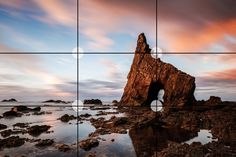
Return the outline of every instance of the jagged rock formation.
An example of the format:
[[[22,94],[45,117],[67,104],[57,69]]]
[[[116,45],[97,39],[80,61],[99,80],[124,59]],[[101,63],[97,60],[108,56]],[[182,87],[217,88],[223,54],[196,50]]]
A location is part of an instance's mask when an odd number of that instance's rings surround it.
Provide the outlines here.
[[[181,108],[187,106],[191,104],[195,101],[194,93],[195,87],[195,78],[179,70],[172,65],[167,63],[162,62],[159,58],[156,59],[151,56],[151,50],[148,45],[146,39],[145,35],[143,33],[138,36],[137,46],[131,68],[127,78],[128,80],[122,97],[118,105],[125,106],[149,106],[153,100],[157,100],[158,93],[162,89],[164,90],[163,103],[163,107]]]

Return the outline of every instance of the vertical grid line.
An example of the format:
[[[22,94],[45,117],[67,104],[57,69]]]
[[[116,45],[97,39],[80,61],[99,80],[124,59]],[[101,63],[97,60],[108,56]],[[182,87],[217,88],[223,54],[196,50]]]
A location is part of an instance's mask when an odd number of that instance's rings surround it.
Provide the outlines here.
[[[158,31],[158,25],[157,27],[158,21],[157,22],[158,17],[157,19],[158,14],[157,10],[158,12],[158,0],[155,0],[156,6],[156,19],[155,17],[156,30],[155,34],[156,38],[155,37],[156,41],[155,40],[156,44],[156,47],[155,45],[156,51],[156,63],[155,61],[156,65],[156,81],[157,79],[157,72],[158,74],[157,64],[158,52],[157,54],[158,47],[157,49],[158,44],[157,46],[158,42],[157,43],[158,37],[157,39],[158,33],[157,35]],[[158,139],[157,138],[157,134],[154,135],[156,135],[155,139],[156,139],[155,143],[156,141],[156,149],[154,153],[156,153],[156,157],[157,156],[158,144],[157,143]],[[156,117],[155,117],[157,121],[158,113],[158,109],[157,108],[158,106],[157,101],[159,100],[156,100]],[[158,94],[157,97],[158,99]]]
[[[76,64],[77,69],[76,67],[77,72],[76,70],[77,74],[77,81],[76,85],[77,85],[76,97],[77,101],[76,100],[77,110],[77,125],[76,123],[77,127],[77,140],[76,138],[77,144],[77,153],[76,151],[77,157],[79,157],[79,123],[78,119],[79,113],[79,103],[78,105],[79,101],[79,51],[78,53],[79,49],[79,0],[77,0],[77,8],[76,6],[77,10],[76,9],[77,13],[77,45],[76,43],[77,48],[75,49],[77,49],[76,53],[77,57],[76,60],[77,58],[76,62],[77,66]]]

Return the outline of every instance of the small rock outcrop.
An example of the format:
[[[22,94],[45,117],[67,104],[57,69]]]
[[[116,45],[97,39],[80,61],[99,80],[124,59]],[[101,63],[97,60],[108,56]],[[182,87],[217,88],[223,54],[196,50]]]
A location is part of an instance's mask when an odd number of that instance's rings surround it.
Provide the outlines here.
[[[195,88],[195,78],[179,70],[172,65],[167,63],[162,62],[159,58],[153,58],[151,55],[151,50],[148,45],[146,39],[145,35],[143,33],[138,36],[137,46],[131,68],[127,78],[128,80],[122,97],[119,103],[120,106],[149,106],[153,100],[157,100],[157,97],[160,90],[164,89],[163,104],[164,107],[175,108],[182,108],[191,105],[195,100],[194,94]]]
[[[83,103],[84,104],[97,104],[95,105],[99,104],[97,105],[102,105],[102,101],[98,99],[85,99]]]
[[[17,100],[13,98],[9,99],[5,99],[1,101],[3,102],[17,102]]]

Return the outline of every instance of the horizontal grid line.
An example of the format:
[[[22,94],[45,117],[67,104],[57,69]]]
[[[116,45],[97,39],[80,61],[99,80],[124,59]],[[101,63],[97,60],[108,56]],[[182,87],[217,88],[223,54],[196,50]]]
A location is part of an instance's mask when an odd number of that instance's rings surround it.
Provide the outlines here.
[[[13,52],[0,52],[0,55],[18,55],[68,55],[77,54],[77,53],[67,52],[60,53],[48,52],[17,52],[19,53]],[[161,54],[165,55],[165,54],[182,55],[188,55],[201,54],[218,55],[225,55],[229,54],[234,55],[236,54],[236,52],[160,52],[162,53],[156,52],[151,53],[152,54]],[[122,54],[126,55],[131,54],[149,54],[149,53],[145,53],[129,52],[84,52],[82,53],[78,53],[79,54],[97,55],[106,55],[113,54],[117,55]]]
[[[80,106],[80,105],[77,107],[85,108],[91,108],[95,107],[96,108],[97,107],[99,110],[99,107],[104,108],[108,107],[113,108],[123,107],[130,108],[144,108],[155,107],[157,106],[155,105],[147,106],[91,106],[93,107],[87,106]],[[47,106],[35,105],[25,105],[23,106],[29,107],[50,107],[48,108],[55,107],[72,107],[72,105],[67,106],[67,105],[60,106],[60,105]],[[16,106],[8,105],[1,105],[0,108],[3,107],[14,107],[21,106],[23,105],[14,105]],[[202,105],[196,105],[194,106],[189,106],[190,108],[193,107],[208,107],[210,106]],[[159,105],[158,104],[157,107],[164,107],[165,106]],[[179,107],[167,107],[170,108],[178,108],[179,110]],[[222,105],[217,106],[219,107]],[[76,108],[77,106],[77,105],[75,106]],[[97,109],[93,109],[95,110]]]

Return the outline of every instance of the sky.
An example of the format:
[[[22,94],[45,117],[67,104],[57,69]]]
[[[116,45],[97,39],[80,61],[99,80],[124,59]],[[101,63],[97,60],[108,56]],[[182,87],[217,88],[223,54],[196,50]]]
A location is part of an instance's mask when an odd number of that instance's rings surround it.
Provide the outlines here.
[[[206,99],[211,95],[221,96],[223,100],[235,100],[236,90],[236,42],[236,2],[232,0],[179,0],[175,2],[168,0],[154,0],[80,0],[77,8],[77,0],[16,0],[6,1],[0,0],[0,99],[15,98],[21,101],[39,101],[51,99],[75,100],[78,92],[81,99],[94,98],[99,98],[105,101],[110,101],[114,99],[120,99],[132,61],[138,34],[144,32],[151,48],[158,47],[164,52],[171,52],[171,54],[162,54],[161,60],[172,64],[179,69],[196,77],[197,88],[195,93],[196,99]],[[85,53],[79,60],[79,66],[72,54],[73,49],[77,47],[77,38],[80,48]],[[77,74],[77,67],[79,71],[79,91],[76,90]],[[181,52],[187,54],[177,54]],[[44,54],[48,52],[53,54]]]

